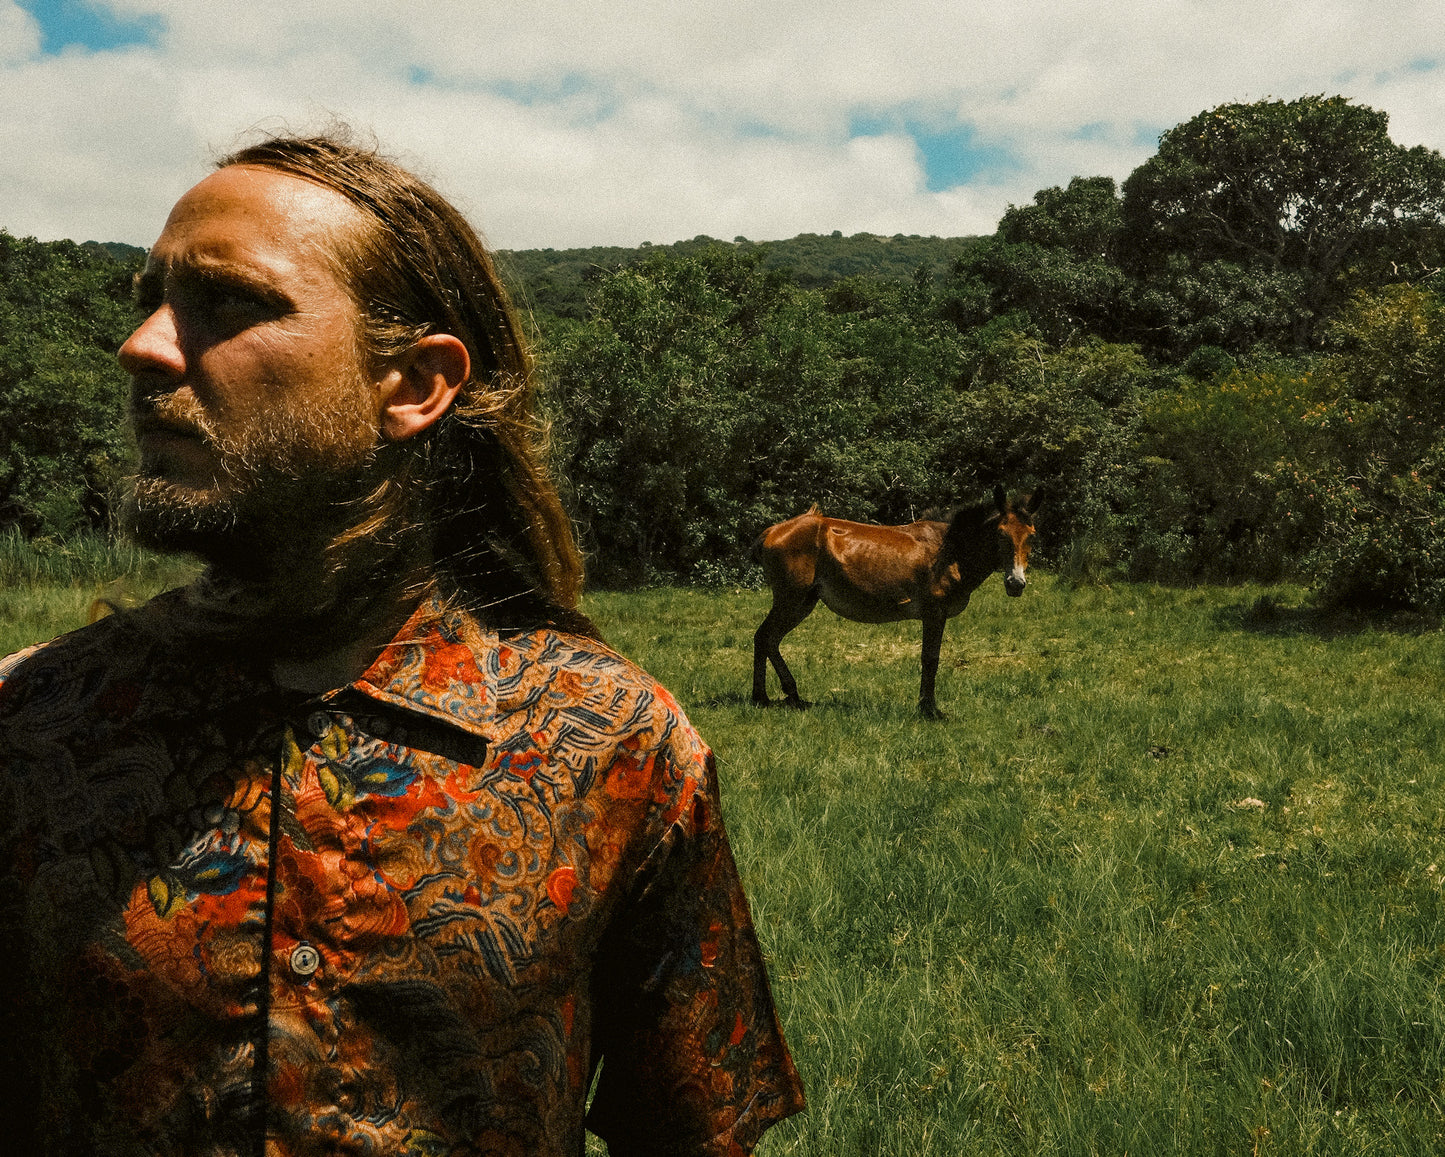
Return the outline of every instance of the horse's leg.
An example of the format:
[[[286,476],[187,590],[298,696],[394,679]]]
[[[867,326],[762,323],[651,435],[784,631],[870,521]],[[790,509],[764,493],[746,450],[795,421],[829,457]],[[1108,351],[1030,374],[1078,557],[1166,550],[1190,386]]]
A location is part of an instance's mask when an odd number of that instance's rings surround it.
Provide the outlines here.
[[[755,635],[753,703],[760,706],[768,704],[765,685],[766,673],[765,660],[771,662],[778,676],[784,695],[784,704],[796,708],[805,708],[809,705],[799,696],[796,682],[779,649],[780,641],[809,615],[818,602],[819,593],[815,587],[804,592],[800,600],[791,604],[775,599],[773,607]]]
[[[767,664],[771,647],[771,631],[777,615],[777,598],[760,626],[755,633],[753,670],[752,701],[754,706],[765,707],[770,703],[767,693],[766,682]]]
[[[780,651],[780,644],[783,637],[797,627],[812,612],[819,600],[819,590],[815,587],[808,591],[802,604],[797,607],[794,616],[777,631],[772,645],[770,657],[778,676],[785,697],[784,704],[799,709],[805,709],[811,705],[800,697],[795,679],[783,658]]]
[[[942,615],[924,617],[922,621],[922,667],[919,711],[925,717],[935,719],[944,718],[937,706],[935,695],[935,682],[940,657],[941,643],[947,619]]]

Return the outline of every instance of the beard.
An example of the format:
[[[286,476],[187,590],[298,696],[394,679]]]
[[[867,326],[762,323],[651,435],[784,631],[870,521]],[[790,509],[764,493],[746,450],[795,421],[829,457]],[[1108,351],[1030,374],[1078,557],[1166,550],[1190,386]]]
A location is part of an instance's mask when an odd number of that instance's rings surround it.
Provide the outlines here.
[[[121,506],[122,528],[143,545],[162,550],[189,552],[237,576],[258,576],[284,567],[342,530],[358,515],[353,506],[377,484],[377,430],[365,412],[360,382],[340,382],[324,396],[301,403],[281,401],[257,414],[216,420],[195,401],[170,394],[147,396],[138,386],[133,393],[130,417],[135,428],[160,427],[190,440],[192,453],[206,453],[208,469],[188,468],[165,447],[144,453]]]
[[[417,560],[425,557],[427,532],[413,509],[417,498],[411,480],[416,447],[381,442],[364,401],[364,382],[344,383],[303,405],[278,403],[256,418],[214,420],[194,401],[171,394],[147,398],[136,389],[130,415],[136,428],[159,427],[198,441],[182,454],[164,444],[143,456],[121,508],[122,528],[144,546],[196,554],[211,565],[188,590],[184,628],[206,637],[232,639],[277,655],[313,655],[368,630],[390,613],[393,603],[418,583]]]

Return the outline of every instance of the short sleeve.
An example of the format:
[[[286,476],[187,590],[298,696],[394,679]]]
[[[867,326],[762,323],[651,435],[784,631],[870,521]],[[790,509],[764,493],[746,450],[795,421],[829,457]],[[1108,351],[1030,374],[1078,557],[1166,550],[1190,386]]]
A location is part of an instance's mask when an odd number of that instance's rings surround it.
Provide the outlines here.
[[[639,875],[634,899],[605,936],[593,976],[594,1056],[601,1056],[601,1075],[586,1123],[607,1142],[612,1157],[748,1154],[768,1127],[805,1107],[801,1083],[784,1042],[746,900],[724,830],[712,756],[706,756],[705,790],[693,795],[686,812],[670,826]]]

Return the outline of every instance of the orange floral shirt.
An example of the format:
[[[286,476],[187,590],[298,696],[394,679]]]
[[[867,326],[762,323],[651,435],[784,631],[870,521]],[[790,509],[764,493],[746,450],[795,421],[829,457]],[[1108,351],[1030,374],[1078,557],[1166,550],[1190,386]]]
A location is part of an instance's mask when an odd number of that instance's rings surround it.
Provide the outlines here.
[[[428,602],[357,682],[311,698],[277,689],[262,670],[168,628],[171,594],[0,663],[0,1074],[12,1108],[2,1125],[19,1152],[287,1157],[308,1154],[578,1156],[596,1066],[602,1062],[586,1123],[618,1154],[746,1154],[769,1125],[803,1107],[801,1087],[780,1032],[758,946],[721,820],[711,757],[666,690],[597,641],[545,630],[499,634]]]

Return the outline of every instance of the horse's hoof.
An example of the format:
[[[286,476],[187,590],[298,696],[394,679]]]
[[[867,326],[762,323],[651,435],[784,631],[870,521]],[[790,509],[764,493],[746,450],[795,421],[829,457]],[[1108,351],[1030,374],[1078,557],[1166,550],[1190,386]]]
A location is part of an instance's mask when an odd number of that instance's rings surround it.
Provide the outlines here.
[[[947,716],[937,707],[936,703],[920,703],[919,708],[919,712],[921,716],[927,719],[939,721],[946,720]]]
[[[786,698],[782,701],[785,706],[797,710],[808,710],[813,704],[796,696],[791,696]]]
[[[765,695],[763,696],[753,696],[751,702],[755,708],[766,708],[771,706],[771,700]]]

